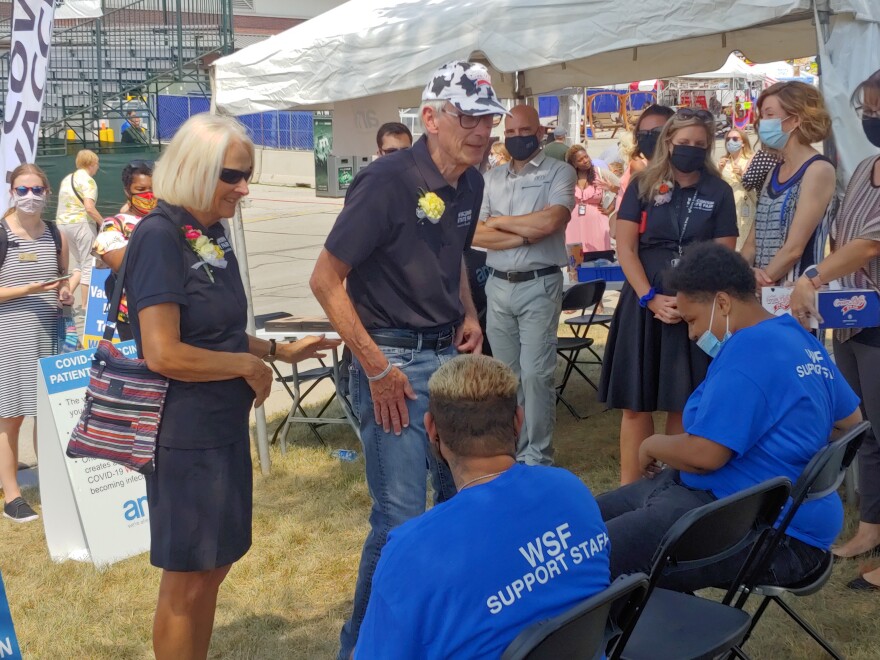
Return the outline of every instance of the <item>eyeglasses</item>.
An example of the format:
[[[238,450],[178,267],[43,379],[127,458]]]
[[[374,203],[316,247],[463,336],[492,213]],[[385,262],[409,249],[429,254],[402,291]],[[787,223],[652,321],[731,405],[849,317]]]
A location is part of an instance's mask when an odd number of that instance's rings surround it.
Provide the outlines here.
[[[43,196],[47,189],[43,186],[18,186],[13,189],[18,197],[23,197],[29,193],[27,192],[33,192],[33,194],[39,197]]]
[[[460,126],[464,129],[471,130],[482,124],[491,122],[491,127],[497,127],[501,122],[501,114],[485,115],[481,115],[477,116],[458,113],[443,109],[442,112],[458,118]]]
[[[636,135],[637,139],[642,138],[648,137],[654,135],[659,135],[664,127],[660,126],[653,129],[647,130],[641,130],[637,131]]]
[[[676,111],[676,115],[680,118],[687,119],[695,118],[705,123],[714,123],[714,116],[706,110],[700,109],[695,109],[686,107],[684,108],[680,108]]]
[[[220,173],[219,176],[220,181],[233,186],[243,180],[248,181],[252,175],[252,170],[245,171],[229,168],[223,168]]]
[[[390,148],[386,149],[380,149],[379,152],[382,155],[389,155],[389,154],[403,150],[402,148]]]

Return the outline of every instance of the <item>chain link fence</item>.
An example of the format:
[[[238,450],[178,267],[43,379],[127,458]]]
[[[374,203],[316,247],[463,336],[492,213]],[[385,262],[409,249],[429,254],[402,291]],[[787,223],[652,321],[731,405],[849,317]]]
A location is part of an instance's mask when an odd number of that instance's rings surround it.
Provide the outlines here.
[[[242,116],[238,118],[246,128],[255,146],[286,150],[313,150],[313,134],[312,113],[299,111],[273,111]],[[160,95],[157,99],[157,134],[163,142],[169,141],[181,126],[191,115],[210,111],[210,102],[208,98],[200,96],[184,96]]]

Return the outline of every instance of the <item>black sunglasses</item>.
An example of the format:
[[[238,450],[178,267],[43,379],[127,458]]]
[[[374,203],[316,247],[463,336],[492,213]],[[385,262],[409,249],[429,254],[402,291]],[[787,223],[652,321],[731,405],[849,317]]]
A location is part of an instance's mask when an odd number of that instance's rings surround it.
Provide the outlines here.
[[[238,184],[242,180],[248,181],[252,175],[252,170],[245,171],[229,168],[222,168],[219,177],[220,181],[230,185]]]
[[[128,165],[133,168],[146,168],[152,171],[155,165],[155,161],[151,160],[131,160]]]
[[[31,190],[35,196],[43,196],[47,189],[43,186],[34,186],[30,187],[26,186],[19,186],[14,188],[15,192],[18,197],[24,197]]]
[[[386,149],[380,149],[381,156],[382,155],[386,155],[397,152],[403,150],[400,148],[390,148]]]
[[[684,108],[679,108],[676,112],[677,116],[683,119],[688,119],[695,118],[706,123],[714,122],[714,116],[706,110],[700,109],[695,109],[686,107]]]
[[[659,126],[649,130],[641,130],[637,131],[636,136],[637,138],[646,137],[653,135],[659,135],[663,128],[663,126]]]

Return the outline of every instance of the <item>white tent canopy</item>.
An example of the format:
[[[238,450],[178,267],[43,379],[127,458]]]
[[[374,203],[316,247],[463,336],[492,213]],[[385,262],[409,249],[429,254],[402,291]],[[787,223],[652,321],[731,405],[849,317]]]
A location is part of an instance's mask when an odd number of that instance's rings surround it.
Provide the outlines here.
[[[750,81],[758,81],[762,80],[766,77],[761,69],[748,65],[735,55],[730,54],[724,66],[715,71],[700,73],[689,74],[681,77],[689,79],[695,79],[706,80],[728,78],[735,78],[744,79]]]
[[[418,104],[418,93],[433,70],[443,62],[459,58],[485,61],[493,72],[493,83],[502,97],[535,95],[570,86],[596,86],[624,81],[668,77],[694,71],[695,64],[720,67],[736,49],[754,61],[770,61],[816,54],[816,39],[810,0],[739,0],[735,3],[712,0],[640,0],[637,10],[624,10],[622,4],[600,0],[560,0],[544,6],[531,0],[352,0],[289,30],[215,62],[216,103],[219,111],[237,115],[268,110],[329,106],[335,102],[399,91],[402,108]],[[873,0],[829,0],[832,11],[880,23],[880,3]]]

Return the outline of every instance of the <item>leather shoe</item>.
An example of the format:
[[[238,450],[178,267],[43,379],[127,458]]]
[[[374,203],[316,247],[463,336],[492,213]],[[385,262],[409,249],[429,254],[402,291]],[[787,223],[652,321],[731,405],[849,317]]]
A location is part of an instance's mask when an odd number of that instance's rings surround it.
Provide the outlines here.
[[[861,576],[854,579],[846,585],[850,589],[860,591],[880,591],[880,586],[874,584],[866,580]]]

